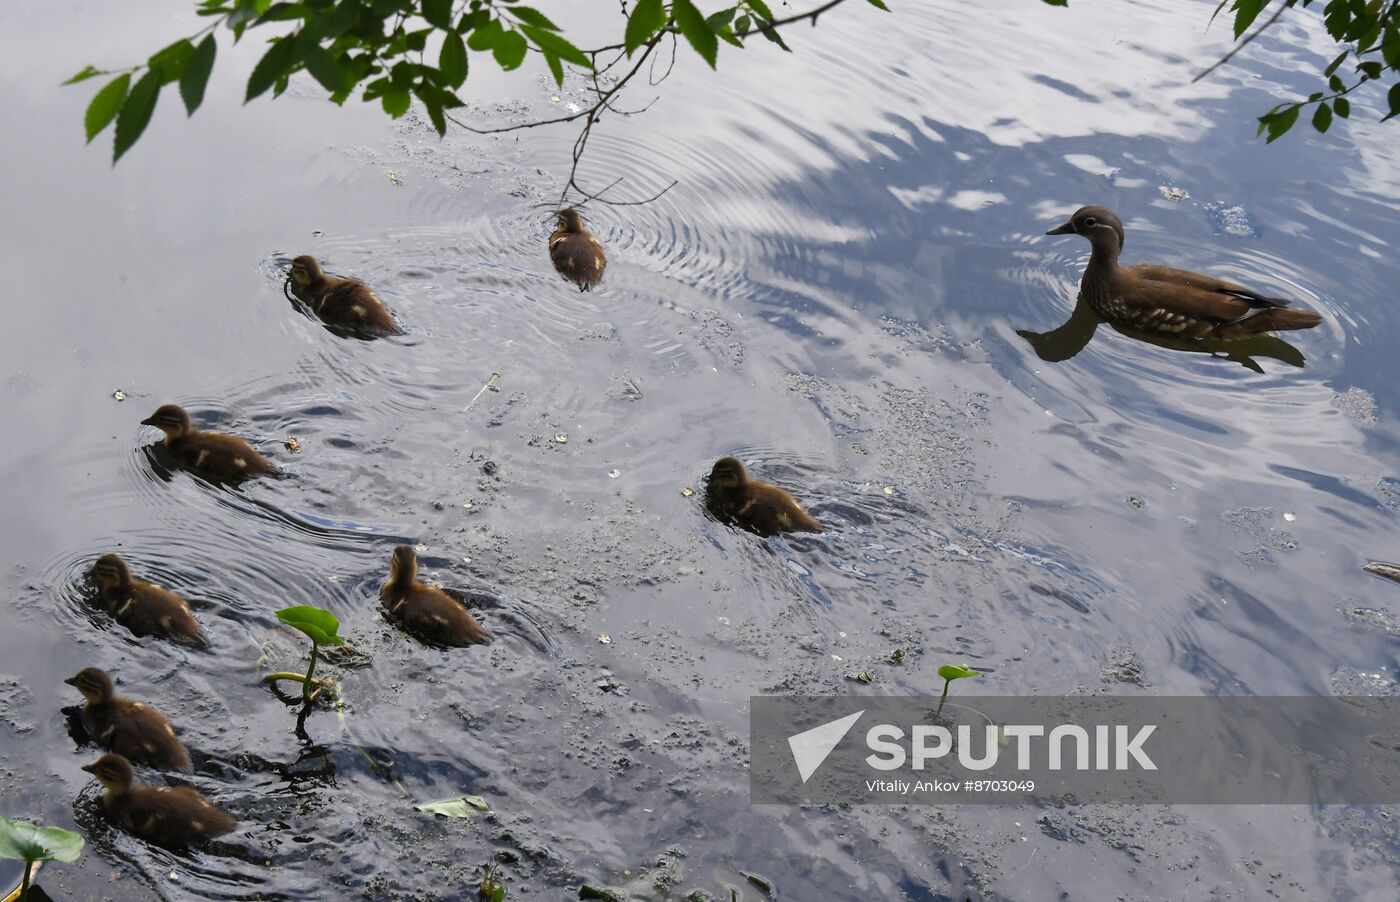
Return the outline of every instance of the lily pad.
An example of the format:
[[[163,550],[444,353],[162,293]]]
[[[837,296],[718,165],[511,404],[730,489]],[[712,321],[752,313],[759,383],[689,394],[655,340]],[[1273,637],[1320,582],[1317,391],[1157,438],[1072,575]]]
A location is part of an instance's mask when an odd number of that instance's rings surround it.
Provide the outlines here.
[[[24,821],[13,821],[0,816],[0,858],[29,862],[51,860],[69,863],[76,861],[84,846],[84,838],[78,834],[56,827],[43,827]]]
[[[470,819],[480,812],[487,812],[491,810],[489,803],[482,797],[473,795],[453,798],[420,804],[415,806],[416,810],[431,814],[466,819]]]
[[[327,610],[307,605],[299,605],[278,610],[275,615],[283,624],[303,632],[317,645],[341,645],[345,642],[337,633],[339,624],[337,618]]]
[[[970,668],[960,665],[943,665],[938,668],[937,674],[946,680],[950,681],[961,678],[980,676],[979,672]]]

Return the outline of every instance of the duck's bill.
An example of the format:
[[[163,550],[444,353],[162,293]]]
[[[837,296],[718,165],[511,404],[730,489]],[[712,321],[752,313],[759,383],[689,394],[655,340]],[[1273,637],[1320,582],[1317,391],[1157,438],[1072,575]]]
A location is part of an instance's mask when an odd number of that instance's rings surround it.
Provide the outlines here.
[[[97,765],[95,764],[83,765],[80,769],[86,772],[92,773],[96,772]]]
[[[1070,234],[1074,232],[1073,222],[1066,222],[1066,223],[1047,231],[1045,235],[1057,235]]]
[[[73,686],[77,685],[77,676],[63,680],[64,683]]]
[[[141,425],[155,426],[157,425],[154,414],[149,417],[140,421]]]

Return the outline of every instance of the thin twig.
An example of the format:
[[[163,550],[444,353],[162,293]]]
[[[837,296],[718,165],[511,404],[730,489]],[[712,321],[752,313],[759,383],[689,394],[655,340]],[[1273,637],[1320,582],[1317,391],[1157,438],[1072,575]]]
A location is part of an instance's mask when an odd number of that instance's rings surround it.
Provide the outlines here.
[[[464,410],[464,412],[470,412],[483,394],[487,391],[501,378],[502,374],[500,371],[495,371],[476,394]]]
[[[1292,4],[1284,0],[1283,4],[1279,7],[1271,17],[1252,33],[1247,36],[1215,63],[1192,79],[1193,84],[1203,79],[1225,64],[1262,34],[1265,30],[1274,24]]]

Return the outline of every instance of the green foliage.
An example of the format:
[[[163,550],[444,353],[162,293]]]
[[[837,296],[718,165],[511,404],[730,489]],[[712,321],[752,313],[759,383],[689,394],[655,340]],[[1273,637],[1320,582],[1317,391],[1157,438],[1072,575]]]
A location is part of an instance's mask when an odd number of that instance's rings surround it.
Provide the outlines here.
[[[593,78],[597,73],[600,53],[622,51],[627,57],[679,36],[713,68],[717,65],[719,41],[742,49],[745,37],[756,31],[786,50],[771,9],[764,0],[740,0],[706,17],[692,0],[634,0],[621,44],[585,51],[570,41],[546,13],[512,0],[308,0],[275,3],[270,0],[196,0],[196,15],[212,20],[205,27],[153,54],[145,63],[114,71],[88,65],[64,83],[74,84],[102,75],[116,76],[93,96],[84,119],[88,142],[116,120],[114,163],[137,141],[149,123],[163,87],[176,83],[189,115],[201,105],[217,56],[217,32],[223,27],[237,43],[250,30],[269,35],[267,46],[246,81],[245,102],[269,94],[279,96],[298,72],[308,73],[337,105],[358,93],[365,102],[377,101],[392,118],[404,115],[417,100],[439,133],[445,135],[451,111],[466,105],[460,93],[469,81],[472,53],[489,56],[506,72],[520,68],[531,53],[539,54],[561,87],[568,69]],[[884,0],[869,0],[875,6],[887,10]]]
[[[58,827],[43,827],[24,821],[13,821],[0,816],[0,858],[25,862],[24,876],[18,900],[23,902],[27,899],[33,867],[37,862],[53,860],[68,863],[76,862],[84,846],[84,838],[78,834]]]
[[[495,864],[487,864],[484,868],[481,882],[478,891],[478,902],[502,902],[505,898],[505,886],[499,882],[499,870]]]
[[[957,679],[979,676],[979,672],[973,669],[960,665],[943,665],[938,668],[937,672],[940,677],[944,678],[947,683]]]
[[[277,610],[276,615],[279,621],[286,625],[302,632],[310,638],[315,645],[343,645],[345,640],[338,636],[338,620],[330,611],[312,606],[300,605]]]
[[[1322,73],[1327,90],[1313,92],[1306,100],[1280,103],[1259,118],[1258,134],[1267,134],[1267,142],[1272,142],[1291,130],[1306,107],[1313,106],[1312,125],[1319,132],[1327,132],[1336,118],[1349,119],[1351,108],[1348,94],[1370,83],[1391,81],[1386,100],[1387,111],[1381,122],[1400,114],[1400,3],[1369,0],[1221,0],[1215,11],[1218,15],[1228,4],[1234,15],[1233,31],[1237,39],[1242,38],[1264,11],[1274,4],[1273,15],[1259,25],[1254,35],[1268,27],[1285,11],[1296,6],[1321,7],[1328,34],[1343,48]]]

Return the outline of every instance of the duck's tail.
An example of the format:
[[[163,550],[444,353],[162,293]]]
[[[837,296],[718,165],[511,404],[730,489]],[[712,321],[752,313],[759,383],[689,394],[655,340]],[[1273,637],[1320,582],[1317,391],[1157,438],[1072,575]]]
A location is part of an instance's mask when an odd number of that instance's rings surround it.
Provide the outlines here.
[[[1251,313],[1233,322],[1217,327],[1214,334],[1221,338],[1233,338],[1269,332],[1300,330],[1316,327],[1322,322],[1322,317],[1315,312],[1288,308],[1265,308]]]

